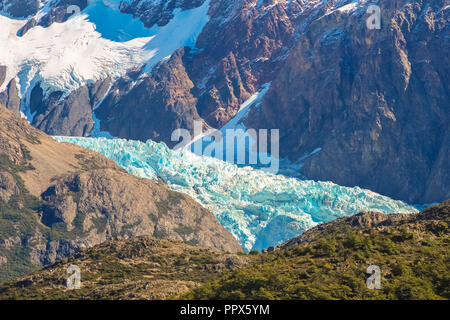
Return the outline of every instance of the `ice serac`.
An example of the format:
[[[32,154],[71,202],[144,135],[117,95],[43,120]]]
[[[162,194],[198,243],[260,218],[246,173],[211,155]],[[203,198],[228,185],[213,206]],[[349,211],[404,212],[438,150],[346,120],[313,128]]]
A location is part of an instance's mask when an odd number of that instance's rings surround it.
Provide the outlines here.
[[[381,29],[369,29],[366,24],[370,16],[367,12],[371,1],[340,1],[341,7],[332,7],[320,18],[315,20],[306,27],[297,44],[263,100],[261,108],[250,114],[246,123],[247,127],[266,128],[280,128],[280,148],[282,155],[295,161],[319,147],[321,151],[307,159],[300,172],[311,179],[328,180],[344,186],[359,186],[412,203],[439,202],[450,198],[450,179],[449,172],[450,150],[449,146],[450,86],[450,2],[446,0],[399,1],[385,0],[378,1],[381,11]]]
[[[69,142],[98,152],[115,161],[130,173],[140,177],[147,177],[155,180],[161,178],[174,190],[188,194],[213,212],[221,224],[237,238],[239,242],[246,250],[261,249],[276,245],[298,235],[322,222],[329,221],[339,217],[352,215],[364,211],[377,211],[386,213],[417,212],[415,208],[400,201],[395,201],[389,198],[359,187],[351,188],[344,187],[328,182],[305,181],[267,173],[247,167],[243,168],[211,158],[197,156],[187,151],[179,152],[171,150],[164,144],[150,141],[146,143],[121,139],[54,137],[59,141]]]

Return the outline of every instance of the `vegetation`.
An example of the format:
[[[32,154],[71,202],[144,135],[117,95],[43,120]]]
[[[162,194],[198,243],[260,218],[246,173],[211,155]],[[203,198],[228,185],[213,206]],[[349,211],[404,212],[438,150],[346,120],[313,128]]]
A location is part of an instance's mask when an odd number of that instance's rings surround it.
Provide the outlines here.
[[[450,299],[450,241],[448,225],[450,217],[450,201],[446,204],[440,207],[433,207],[418,215],[414,215],[393,225],[382,225],[375,228],[355,228],[339,221],[320,231],[315,231],[313,239],[289,246],[270,254],[261,255],[261,262],[227,275],[184,294],[181,298],[196,299]],[[367,289],[366,280],[369,276],[366,272],[368,265],[378,265],[381,269],[381,282],[382,288],[379,290]]]
[[[94,247],[29,276],[0,285],[0,299],[211,299],[450,299],[450,276],[449,235],[450,201],[438,206],[432,207],[419,214],[386,216],[380,223],[375,214],[365,213],[349,218],[342,218],[314,229],[270,252],[261,253],[253,251],[248,254],[226,254],[198,248],[179,242],[144,237],[108,242]],[[82,273],[82,289],[69,291],[65,286],[69,264],[79,265]],[[367,289],[366,281],[369,276],[366,272],[369,265],[378,265],[381,269],[381,289]]]
[[[177,295],[201,284],[216,279],[222,275],[229,259],[233,260],[235,265],[246,265],[250,261],[245,257],[237,258],[233,255],[215,252],[205,249],[198,248],[174,241],[153,239],[148,237],[139,237],[128,240],[116,240],[99,245],[59,262],[52,266],[34,274],[0,286],[0,299],[166,299]],[[82,288],[78,290],[68,290],[66,286],[66,279],[68,278],[67,267],[73,264],[80,267]]]
[[[87,171],[92,170],[96,170],[105,168],[104,166],[100,166],[94,157],[80,153],[80,154],[75,155],[75,157],[79,162],[79,163],[83,170]]]

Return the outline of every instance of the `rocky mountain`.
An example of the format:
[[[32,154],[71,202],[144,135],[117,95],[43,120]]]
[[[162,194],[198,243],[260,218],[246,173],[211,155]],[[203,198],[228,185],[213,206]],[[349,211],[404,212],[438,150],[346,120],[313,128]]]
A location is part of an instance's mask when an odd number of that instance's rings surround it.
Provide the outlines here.
[[[4,106],[10,110],[17,115],[20,115],[20,100],[18,96],[18,89],[16,83],[14,79],[12,79],[8,84],[5,91],[0,93],[0,104]],[[3,66],[0,66],[0,86],[3,80],[1,78],[2,74],[2,70],[3,70],[7,69]],[[3,74],[4,76],[4,71]]]
[[[101,132],[117,137],[145,141],[149,139],[175,146],[170,134],[177,128],[193,130],[193,120],[201,120],[205,128],[221,128],[235,117],[241,106],[268,83],[271,87],[260,103],[254,105],[244,122],[248,128],[280,129],[280,155],[294,163],[304,162],[299,174],[310,179],[329,181],[346,186],[360,186],[391,197],[414,203],[432,203],[449,198],[448,154],[449,74],[447,57],[449,48],[448,38],[449,0],[378,1],[381,15],[381,29],[368,29],[370,0],[333,0],[180,0],[174,1],[124,0],[47,0],[30,9],[24,21],[0,17],[0,27],[10,31],[5,43],[8,49],[0,55],[0,101],[16,113],[19,107],[34,126],[52,135],[96,136]],[[4,0],[0,9],[14,17],[23,15],[10,10],[23,0]],[[73,11],[73,5],[81,10],[81,15]]]
[[[131,176],[112,161],[92,151],[64,143],[59,143],[37,130],[5,108],[0,106],[0,260],[1,264],[0,279],[4,280],[52,263],[84,249],[111,239],[129,238],[143,235],[178,240],[201,247],[233,252],[242,252],[241,248],[235,239],[218,223],[215,216],[188,196],[169,190],[163,183]]]
[[[183,50],[183,63],[170,66],[175,69],[185,69],[186,75],[192,85],[186,87],[193,93],[194,100],[181,99],[197,109],[198,114],[212,127],[220,127],[229,121],[237,112],[241,104],[259,89],[261,85],[272,80],[294,42],[296,30],[303,20],[310,18],[313,7],[311,3],[306,4],[302,1],[213,1],[209,1],[209,20],[198,37],[193,50]],[[140,0],[126,7],[125,12],[129,12],[143,20],[149,28],[155,23],[166,24],[176,1],[168,2],[164,9],[159,8],[164,2],[149,3],[148,1]],[[184,9],[187,3],[194,7],[201,5],[206,1],[178,1],[179,8]],[[127,97],[118,99],[115,105],[126,110],[130,109]],[[117,131],[112,128],[104,115],[100,117],[103,127],[114,135]],[[114,112],[108,103],[101,106],[111,116]],[[162,135],[158,141],[170,142],[170,135]],[[145,95],[146,90],[140,90],[140,95]],[[153,12],[161,12],[161,17]],[[119,133],[119,137],[128,137]]]
[[[169,146],[173,146],[177,143],[169,140],[174,129],[183,128],[193,131],[195,120],[202,121],[196,108],[196,99],[191,92],[194,86],[186,72],[182,59],[185,53],[185,48],[180,48],[170,57],[169,61],[160,63],[154,67],[151,75],[142,79],[138,85],[132,85],[136,80],[137,75],[132,73],[116,82],[95,113],[100,121],[100,129],[106,131],[115,136],[136,140],[146,141],[150,139],[154,141],[165,141]],[[122,119],[130,119],[131,121],[125,121]],[[130,108],[128,106],[140,106]],[[107,122],[107,127],[103,124]]]
[[[449,299],[449,235],[450,205],[448,201],[440,205],[431,207],[418,214],[385,215],[377,212],[365,212],[321,225],[276,248],[271,248],[262,254],[254,251],[249,254],[226,254],[210,250],[196,248],[179,242],[142,237],[108,242],[80,252],[45,269],[0,285],[0,299],[165,299],[169,298],[196,299]],[[369,290],[366,285],[366,279],[370,276],[366,273],[368,265],[378,265],[381,271],[381,290]],[[80,290],[67,290],[66,283],[69,275],[67,269],[71,264],[80,268],[81,286]]]
[[[435,1],[380,1],[382,27],[379,31],[366,28],[367,7],[363,5],[337,9],[314,21],[307,27],[264,98],[260,108],[250,115],[246,123],[249,127],[266,128],[281,128],[280,148],[282,155],[296,160],[320,148],[318,152],[306,161],[300,171],[307,177],[319,180],[329,180],[345,186],[362,186],[397,199],[403,199],[411,203],[430,203],[450,198],[450,179],[448,168],[450,158],[449,147],[450,84],[449,0]]]
[[[33,118],[32,125],[49,134],[63,134],[73,136],[85,136],[89,134],[94,127],[94,122],[92,116],[92,110],[102,99],[109,88],[110,84],[110,79],[106,78],[76,89],[66,96],[64,96],[64,92],[60,91],[54,91],[46,98],[43,90],[39,84],[32,89],[30,96],[30,112],[35,115]]]
[[[449,58],[449,0],[229,0],[0,0],[0,106],[0,141],[0,282],[63,261],[47,269],[2,287],[0,296],[15,297],[30,294],[46,298],[80,297],[73,292],[50,293],[46,284],[62,288],[66,265],[73,262],[90,269],[83,294],[92,298],[119,297],[154,299],[183,294],[190,298],[408,298],[448,298],[448,202],[419,214],[386,216],[382,213],[368,212],[327,223],[333,219],[362,211],[401,212],[424,207],[413,203],[432,203],[450,199]],[[180,128],[193,132],[195,121],[200,121],[204,129],[279,129],[282,176],[170,149],[178,142],[170,140],[173,130]],[[389,283],[379,292],[365,290],[363,273],[367,262],[384,266],[383,282]],[[248,251],[277,245],[312,228],[309,232],[263,254],[243,255],[241,245]],[[58,141],[71,142],[105,154],[110,160],[95,152]],[[158,280],[154,283],[141,279],[149,274]],[[104,267],[108,256],[114,257],[110,268]],[[102,139],[98,137],[133,139]]]

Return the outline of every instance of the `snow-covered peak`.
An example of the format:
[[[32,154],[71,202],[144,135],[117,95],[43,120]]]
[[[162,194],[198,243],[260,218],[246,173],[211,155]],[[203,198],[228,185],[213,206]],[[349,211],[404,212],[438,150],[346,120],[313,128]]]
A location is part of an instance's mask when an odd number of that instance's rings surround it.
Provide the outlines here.
[[[40,82],[46,94],[56,91],[70,92],[85,84],[91,83],[109,76],[114,79],[124,75],[129,69],[146,64],[147,70],[182,46],[195,46],[196,38],[208,20],[208,13],[209,0],[199,7],[189,10],[173,9],[173,17],[167,25],[160,27],[156,25],[147,29],[140,20],[119,11],[119,6],[127,2],[119,0],[90,0],[87,8],[79,14],[76,13],[64,23],[54,23],[46,28],[39,26],[33,27],[21,37],[16,34],[27,22],[0,15],[0,30],[7,30],[0,37],[0,48],[7,48],[0,53],[0,65],[7,66],[6,80],[0,90],[4,91],[6,84],[15,77],[20,87],[20,96],[27,99],[35,83]],[[49,8],[50,2],[47,2],[35,16],[42,16]]]
[[[114,77],[123,75],[127,69],[144,62],[152,57],[152,52],[148,52],[142,48],[153,38],[149,37],[136,39],[125,43],[121,43],[102,38],[93,23],[87,21],[87,15],[83,14],[73,18],[62,24],[54,24],[47,28],[35,27],[22,37],[15,36],[23,24],[0,15],[0,29],[9,29],[9,37],[3,37],[0,41],[0,46],[7,49],[0,54],[0,64],[7,66],[7,79],[17,77],[21,88],[21,93],[24,97],[34,82],[40,81],[47,93],[56,90],[69,92],[84,84],[110,75]]]

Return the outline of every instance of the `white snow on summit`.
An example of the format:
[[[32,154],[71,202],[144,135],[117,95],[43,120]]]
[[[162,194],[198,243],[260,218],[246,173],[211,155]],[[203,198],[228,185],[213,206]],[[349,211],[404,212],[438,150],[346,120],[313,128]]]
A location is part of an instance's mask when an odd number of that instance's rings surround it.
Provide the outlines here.
[[[207,13],[209,6],[209,0],[200,7],[183,11],[174,9],[174,18],[164,27],[155,26],[149,29],[145,28],[140,21],[118,11],[116,1],[102,0],[92,0],[87,8],[64,23],[55,23],[47,28],[38,26],[31,29],[22,37],[17,37],[17,32],[27,21],[11,19],[0,14],[0,49],[0,65],[7,65],[6,79],[0,90],[3,91],[10,80],[16,78],[19,85],[21,98],[28,100],[31,89],[40,81],[45,93],[60,90],[67,93],[81,86],[110,76],[114,78],[122,76],[131,68],[145,64],[148,72],[157,63],[171,54],[181,46],[195,46],[196,39],[209,19]]]

